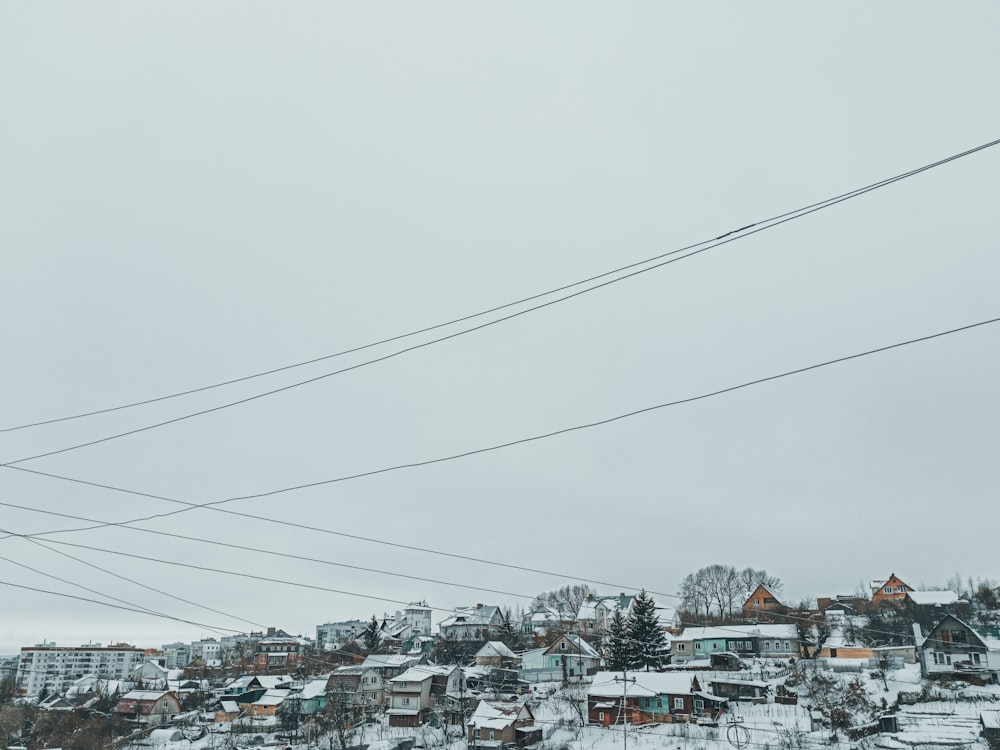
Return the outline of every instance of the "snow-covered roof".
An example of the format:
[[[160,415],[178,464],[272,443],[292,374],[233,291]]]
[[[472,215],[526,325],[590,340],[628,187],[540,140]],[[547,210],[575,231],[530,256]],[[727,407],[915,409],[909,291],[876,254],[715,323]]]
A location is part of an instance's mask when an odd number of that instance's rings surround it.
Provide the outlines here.
[[[487,641],[479,650],[476,654],[477,657],[489,657],[493,656],[505,658],[516,658],[514,652],[505,644],[499,641]]]
[[[915,604],[926,606],[945,606],[957,603],[959,599],[958,595],[952,591],[909,591],[906,596]]]
[[[579,651],[580,656],[597,659],[601,658],[599,652],[590,644],[578,635],[574,634],[566,634],[561,638],[564,638],[575,646]],[[559,641],[557,641],[545,651],[548,653],[557,654],[561,651],[555,648]]]
[[[458,667],[451,666],[421,665],[412,667],[396,677],[389,680],[389,682],[421,682],[436,675],[448,675]]]
[[[982,711],[980,714],[980,719],[983,727],[987,729],[1000,730],[1000,711]]]
[[[588,695],[599,697],[621,697],[627,688],[627,695],[635,697],[650,697],[667,694],[678,695],[691,693],[693,675],[689,672],[678,672],[668,673],[646,672],[632,673],[628,683],[623,683],[620,673],[603,671],[594,676]],[[635,682],[630,681],[634,676]]]
[[[224,712],[229,713],[240,713],[239,704],[235,701],[226,700],[220,702],[221,707]]]
[[[509,726],[519,718],[530,718],[530,710],[526,708],[523,702],[511,702],[482,700],[468,721],[468,725],[480,728],[501,730]]]
[[[681,640],[728,639],[737,639],[741,637],[757,637],[781,639],[797,639],[797,632],[795,624],[757,624],[753,625],[729,625],[722,627],[686,627],[676,639]]]
[[[405,667],[413,664],[418,661],[418,657],[402,654],[369,654],[361,665],[366,668]]]
[[[150,701],[157,701],[163,696],[169,694],[169,691],[158,691],[132,690],[122,696],[121,700]]]
[[[445,628],[458,625],[488,625],[492,623],[493,619],[499,611],[498,605],[488,605],[478,606],[472,607],[460,607],[453,610],[453,614],[440,623],[439,628]]]
[[[289,696],[288,691],[282,690],[268,690],[257,700],[253,702],[254,705],[263,706],[272,706],[281,705]]]

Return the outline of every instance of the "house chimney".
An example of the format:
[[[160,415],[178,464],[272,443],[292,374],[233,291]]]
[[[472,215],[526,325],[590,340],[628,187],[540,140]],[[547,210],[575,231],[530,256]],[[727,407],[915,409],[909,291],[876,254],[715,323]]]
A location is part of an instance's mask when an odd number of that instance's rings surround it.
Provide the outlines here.
[[[276,631],[276,627],[272,626],[271,626],[267,628],[267,633],[265,633],[269,636],[273,635]]]
[[[476,609],[480,609],[483,608],[484,605],[481,603],[477,603],[476,605]]]

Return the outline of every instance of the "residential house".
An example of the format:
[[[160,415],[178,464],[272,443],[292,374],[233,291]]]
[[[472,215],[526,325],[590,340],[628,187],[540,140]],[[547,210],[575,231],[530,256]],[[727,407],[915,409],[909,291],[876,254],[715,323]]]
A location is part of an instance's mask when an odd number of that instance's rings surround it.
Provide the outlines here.
[[[327,706],[327,691],[328,679],[324,677],[311,679],[302,684],[295,685],[288,691],[282,710],[301,717],[322,714]]]
[[[914,589],[897,577],[893,572],[888,579],[882,580],[874,580],[871,582],[872,598],[872,605],[878,606],[886,602],[901,603],[906,597],[907,593],[913,591]]]
[[[715,695],[728,700],[748,700],[758,702],[765,702],[770,686],[767,682],[724,678],[714,678],[709,681],[710,692]]]
[[[269,689],[290,689],[294,679],[289,675],[244,675],[232,679],[216,692],[220,699],[233,699],[240,696],[253,693],[262,694]],[[248,698],[249,701],[256,698]]]
[[[451,615],[440,623],[439,630],[442,637],[463,640],[483,641],[493,639],[500,634],[502,615],[500,607],[493,605],[478,604],[473,607],[466,607],[456,608]]]
[[[168,689],[167,684],[170,672],[168,668],[155,661],[147,661],[135,668],[132,676],[133,680],[139,685],[148,689],[155,688]]]
[[[819,597],[817,600],[817,612],[825,617],[829,617],[828,613],[839,613],[854,614],[862,612],[871,604],[867,598],[850,595],[845,595],[839,594],[832,597]]]
[[[269,717],[276,716],[284,703],[289,697],[292,691],[285,689],[270,689],[252,701],[245,701],[247,694],[239,697],[237,701],[243,709],[245,714],[251,718]]]
[[[498,667],[513,668],[520,665],[521,660],[507,645],[499,641],[488,641],[479,650],[475,656],[475,662],[477,666],[493,666]]]
[[[597,672],[589,689],[587,701],[588,723],[607,727],[616,724],[685,721],[692,716],[716,718],[726,705],[726,700],[703,689],[696,675],[689,672],[636,672],[626,681],[619,673]]]
[[[416,727],[426,722],[434,710],[439,710],[439,717],[446,721],[450,713],[459,710],[459,716],[467,691],[464,675],[459,667],[420,665],[412,668],[389,680],[388,713],[390,726]]]
[[[612,596],[589,597],[582,604],[577,614],[575,630],[579,635],[593,637],[606,633],[616,610],[620,610],[623,616],[627,616],[631,609],[632,604],[635,597],[624,593]]]
[[[234,721],[244,715],[244,707],[234,700],[220,700],[215,708],[213,721],[217,723],[226,723]]]
[[[469,748],[500,748],[504,746],[515,746],[523,748],[542,741],[542,729],[534,725],[534,717],[527,704],[519,701],[497,701],[485,700],[480,702],[467,723]]]
[[[1000,640],[983,635],[961,620],[953,615],[946,615],[917,646],[922,676],[927,677],[968,674],[977,674],[996,683],[1000,674]]]
[[[423,723],[434,703],[431,692],[431,688],[435,672],[427,667],[423,666],[412,668],[388,680],[389,685],[388,706],[389,726],[417,727]]]
[[[916,607],[931,608],[949,611],[957,605],[967,603],[959,599],[958,595],[952,591],[908,591],[905,596],[907,603]]]
[[[564,634],[543,652],[547,660],[545,667],[552,670],[561,670],[565,677],[572,678],[592,674],[598,670],[603,663],[600,653],[579,635],[573,634]]]
[[[413,650],[414,639],[419,637],[427,642],[431,642],[432,630],[432,609],[423,601],[409,603],[404,610],[395,612],[394,616],[384,614],[380,626],[381,643],[387,648],[408,651]]]
[[[385,705],[386,684],[382,677],[377,670],[359,665],[338,668],[333,671],[327,681],[326,691],[329,697],[341,696],[338,700],[344,703],[349,707],[372,707]]]
[[[743,605],[743,614],[744,618],[755,621],[772,619],[774,615],[786,612],[787,608],[782,605],[775,594],[763,584],[759,584],[756,589],[752,592]]]
[[[122,696],[112,711],[124,718],[133,719],[140,723],[150,725],[157,725],[165,723],[173,719],[180,711],[180,704],[176,695],[168,691],[158,691],[132,690]]]
[[[299,665],[306,650],[311,644],[311,640],[298,636],[292,636],[284,631],[269,628],[269,634],[258,641],[254,662],[258,669],[267,670],[293,670]]]
[[[537,641],[545,638],[552,632],[565,632],[574,628],[576,624],[575,613],[564,612],[561,608],[539,605],[524,617],[522,624],[522,633],[533,636]]]
[[[713,652],[731,652],[741,658],[757,656],[768,658],[786,659],[799,655],[798,633],[794,624],[755,624],[751,625],[729,625],[725,626],[685,628],[672,642],[672,663],[685,663],[699,659],[709,659]]]

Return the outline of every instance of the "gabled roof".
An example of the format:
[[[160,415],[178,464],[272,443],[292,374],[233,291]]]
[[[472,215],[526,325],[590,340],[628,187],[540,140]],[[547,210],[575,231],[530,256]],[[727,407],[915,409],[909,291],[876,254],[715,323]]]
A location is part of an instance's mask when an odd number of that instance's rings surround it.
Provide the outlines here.
[[[529,720],[533,721],[534,717],[527,704],[519,701],[500,701],[482,700],[468,722],[469,726],[480,728],[503,730],[518,720]]]
[[[941,645],[944,641],[939,634],[942,629],[946,626],[950,628],[956,623],[964,627],[978,642],[980,646],[988,650],[1000,650],[1000,644],[997,640],[985,638],[971,626],[966,623],[957,617],[949,614],[940,620],[931,630],[921,645],[922,648],[927,648],[932,649]]]
[[[361,667],[379,669],[384,668],[404,668],[417,663],[420,657],[416,656],[401,654],[369,654],[361,665]]]
[[[780,605],[780,601],[774,592],[769,589],[768,587],[761,583],[755,588],[747,598],[744,604],[744,608],[748,607],[752,607],[751,601],[755,598],[759,598],[767,596],[774,600],[775,605]]]
[[[453,610],[453,614],[440,623],[439,629],[454,626],[470,625],[474,626],[479,625],[490,625],[499,614],[500,608],[496,605],[482,605],[484,606],[464,607],[460,607]]]
[[[564,640],[569,642],[580,656],[597,659],[601,658],[599,653],[586,641],[578,635],[574,634],[564,634],[543,652],[547,655],[562,653],[563,651],[558,648],[558,644]]]
[[[695,676],[690,672],[658,673],[654,672],[633,673],[636,683],[627,683],[627,696],[632,697],[654,697],[658,695],[683,695],[692,693]],[[587,695],[598,697],[620,698],[624,694],[625,686],[619,673],[603,671],[596,673]]]
[[[753,625],[729,625],[722,627],[688,627],[683,630],[676,640],[728,639],[732,640],[749,637],[758,637],[780,639],[797,639],[797,630],[795,624],[757,624]]]
[[[946,606],[956,604],[959,600],[958,595],[951,591],[908,591],[907,598],[915,604],[923,606]]]
[[[517,658],[513,651],[503,643],[499,641],[488,641],[476,652],[476,657],[488,657]]]

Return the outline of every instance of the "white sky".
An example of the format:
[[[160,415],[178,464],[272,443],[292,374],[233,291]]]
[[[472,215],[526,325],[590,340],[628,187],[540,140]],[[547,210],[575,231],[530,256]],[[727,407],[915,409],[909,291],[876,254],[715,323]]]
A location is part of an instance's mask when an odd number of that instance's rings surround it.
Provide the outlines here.
[[[344,349],[509,301],[732,230],[1000,137],[995,3],[584,3],[31,3],[0,4],[0,223],[3,427],[175,392]],[[763,568],[784,579],[789,598],[834,594],[894,571],[912,584],[940,585],[955,572],[1000,578],[996,565],[999,331],[987,328],[505,452],[227,506],[248,513],[668,593],[687,572],[714,561]],[[999,147],[813,216],[511,322],[253,403],[93,447],[25,463],[25,467],[201,502],[441,456],[592,420],[1000,315],[996,245]],[[194,510],[147,527],[532,596],[567,581]],[[397,605],[63,548],[82,559],[251,621],[310,634],[317,623],[393,611]],[[212,547],[116,528],[54,539],[444,607],[517,598]],[[39,641],[125,640],[149,646],[209,633],[202,629],[12,589],[0,590],[0,653]],[[95,418],[0,434],[0,463],[171,418],[367,359],[356,354],[237,386]],[[114,521],[177,507],[6,470],[0,471],[0,501]],[[6,539],[0,555],[177,617],[234,628],[249,626],[130,585],[19,539]],[[79,524],[0,506],[1,528],[26,534]],[[0,559],[0,580],[90,596]]]

